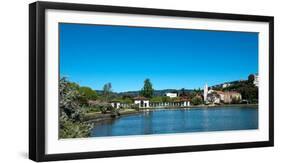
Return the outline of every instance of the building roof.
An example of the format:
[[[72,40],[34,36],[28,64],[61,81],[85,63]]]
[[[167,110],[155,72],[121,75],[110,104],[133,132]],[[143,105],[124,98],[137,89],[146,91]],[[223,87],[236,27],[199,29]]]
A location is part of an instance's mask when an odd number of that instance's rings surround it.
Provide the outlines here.
[[[132,99],[136,100],[148,100],[148,98],[142,96],[138,96]]]
[[[108,103],[103,101],[97,100],[90,100],[89,99],[88,104],[92,105],[96,105],[100,104],[103,105],[107,105]]]
[[[189,100],[191,99],[186,96],[181,96],[180,99],[180,101],[191,101]]]

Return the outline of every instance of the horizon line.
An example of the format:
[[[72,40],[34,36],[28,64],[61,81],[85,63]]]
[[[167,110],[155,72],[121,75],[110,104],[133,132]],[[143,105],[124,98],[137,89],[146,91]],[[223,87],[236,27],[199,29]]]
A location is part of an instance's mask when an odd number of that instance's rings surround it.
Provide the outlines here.
[[[180,88],[170,88],[156,89],[152,89],[155,91],[170,90],[179,90],[183,89],[187,90],[191,91],[189,90],[194,90],[198,89],[203,90],[205,85],[201,86],[203,87],[192,88],[188,88],[184,87]],[[235,80],[223,82],[218,84],[210,85],[209,85],[206,83],[208,87],[209,89],[209,87],[213,87],[219,85],[226,84],[224,83],[229,83],[237,81],[245,81],[248,79],[237,79],[239,80]],[[133,92],[141,91],[141,89],[135,90],[128,90],[118,91],[114,91],[114,88],[112,92],[116,93],[120,93]],[[102,89],[95,89],[88,85],[82,85],[78,82],[71,81],[69,82],[73,82],[77,84],[81,87],[88,87],[92,89],[93,90],[98,91],[102,91]],[[64,77],[69,79],[69,77],[64,76],[59,78],[63,78]],[[252,73],[248,75],[255,74],[259,74],[257,73]],[[113,83],[109,82],[107,83],[111,83],[111,84]]]

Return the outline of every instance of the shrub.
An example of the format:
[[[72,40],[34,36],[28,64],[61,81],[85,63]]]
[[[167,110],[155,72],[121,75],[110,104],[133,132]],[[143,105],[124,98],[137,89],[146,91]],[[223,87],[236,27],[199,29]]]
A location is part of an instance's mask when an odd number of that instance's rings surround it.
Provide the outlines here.
[[[137,104],[133,104],[132,103],[131,108],[136,110],[139,111],[139,105]]]
[[[194,105],[198,105],[203,104],[203,101],[201,97],[196,96],[191,99],[191,103]]]
[[[59,137],[62,138],[71,138],[86,137],[90,135],[90,130],[91,126],[82,122],[82,120],[84,116],[84,111],[81,107],[79,101],[81,95],[78,90],[79,86],[77,84],[71,83],[64,78],[61,78],[59,82],[59,109],[60,113],[59,122]]]

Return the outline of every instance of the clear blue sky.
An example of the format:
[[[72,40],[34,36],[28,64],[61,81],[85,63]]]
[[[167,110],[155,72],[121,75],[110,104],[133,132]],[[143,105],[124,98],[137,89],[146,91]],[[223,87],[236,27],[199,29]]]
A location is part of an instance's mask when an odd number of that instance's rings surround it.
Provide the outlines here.
[[[113,26],[70,24],[60,24],[60,76],[66,76],[72,81],[84,86],[88,86],[94,89],[101,90],[105,83],[111,82],[113,91],[119,92],[126,91],[139,90],[143,87],[143,82],[147,77],[152,81],[154,89],[165,89],[169,88],[174,89],[186,88],[187,89],[202,88],[204,84],[213,85],[233,80],[246,79],[249,74],[258,72],[258,33],[234,32],[194,30],[152,28]]]

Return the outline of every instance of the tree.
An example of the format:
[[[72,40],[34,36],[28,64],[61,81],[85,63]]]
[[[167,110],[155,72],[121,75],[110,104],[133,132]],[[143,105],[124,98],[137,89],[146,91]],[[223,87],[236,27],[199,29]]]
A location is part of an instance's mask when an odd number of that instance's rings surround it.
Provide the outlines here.
[[[258,88],[253,85],[246,85],[244,86],[239,88],[238,91],[239,92],[240,92],[243,98],[244,99],[248,100],[250,104],[251,103],[256,103],[258,100]]]
[[[79,121],[80,119],[80,106],[79,99],[81,96],[79,93],[78,89],[79,87],[74,86],[74,84],[68,81],[67,80],[66,78],[62,78],[59,82],[59,99],[60,115],[64,116],[64,113],[67,118]]]
[[[79,101],[81,95],[78,90],[79,89],[79,85],[70,82],[65,78],[61,78],[59,82],[59,133],[59,137],[62,138],[71,138],[88,137],[90,134],[90,129],[92,126],[87,124],[83,122],[82,121],[84,114]]]
[[[151,97],[150,102],[155,103],[162,103],[163,101],[161,100],[163,100],[161,96],[157,96],[152,98]]]
[[[249,84],[253,84],[254,80],[255,80],[255,76],[252,74],[251,73],[248,77],[248,82]]]
[[[187,96],[187,93],[186,93],[184,88],[182,88],[180,92],[180,96],[184,96],[182,97]]]
[[[199,93],[200,95],[202,91],[199,87],[198,89],[194,89],[193,92],[194,92],[198,95]]]
[[[194,105],[198,105],[203,104],[203,100],[200,96],[196,96],[191,99],[191,103]]]
[[[103,90],[103,94],[105,98],[105,101],[108,101],[111,93],[112,91],[112,87],[111,83],[108,83],[104,85]]]
[[[84,97],[86,101],[91,100],[96,100],[98,97],[98,93],[97,95],[96,91],[93,90],[89,87],[80,87],[79,90],[80,94]]]
[[[162,102],[166,103],[167,102],[171,102],[171,98],[167,96],[162,96]]]
[[[142,89],[140,92],[140,95],[146,97],[147,98],[151,98],[153,95],[153,90],[154,92],[152,85],[152,84],[149,79],[145,79],[143,88]]]

